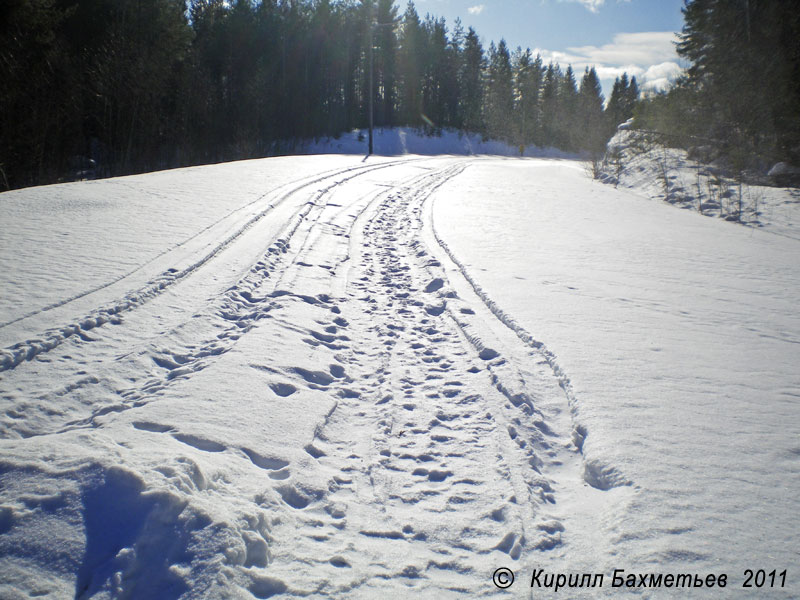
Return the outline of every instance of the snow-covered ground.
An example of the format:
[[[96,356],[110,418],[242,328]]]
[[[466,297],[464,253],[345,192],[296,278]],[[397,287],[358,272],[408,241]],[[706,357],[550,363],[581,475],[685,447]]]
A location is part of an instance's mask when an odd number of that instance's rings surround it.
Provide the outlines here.
[[[630,490],[594,518],[602,519],[604,536],[594,540],[597,565],[652,571],[728,571],[739,578],[746,568],[796,565],[800,548],[797,516],[800,490],[800,338],[798,241],[763,230],[756,231],[661,204],[644,203],[639,197],[601,185],[588,185],[574,165],[523,161],[511,165],[488,161],[473,165],[464,175],[443,187],[434,204],[434,224],[477,287],[519,328],[547,347],[568,386],[577,423],[589,431],[582,449],[587,463],[601,465],[613,485],[630,485]],[[577,558],[566,544],[563,557],[569,562]]]
[[[747,226],[757,228],[765,227],[774,234],[800,239],[800,189],[775,187],[754,183],[752,173],[742,182],[738,181],[733,170],[725,159],[717,156],[709,146],[696,148],[691,157],[686,150],[667,147],[652,133],[631,129],[629,121],[609,141],[607,154],[601,169],[600,180],[608,184],[624,188],[643,196],[711,217],[735,221]]]
[[[616,596],[627,592],[670,598],[677,590],[611,589],[613,568],[640,573],[727,573],[726,598],[758,595],[741,587],[745,568],[788,571],[785,588],[760,591],[775,598],[796,597],[800,515],[799,241],[767,225],[755,230],[658,203],[590,180],[583,164],[568,159],[406,155],[375,157],[323,155],[259,160],[4,193],[0,203],[0,598],[531,597],[550,591],[529,588],[535,568],[551,573],[605,573],[603,588],[558,591],[570,597]],[[518,579],[507,591],[496,588],[491,577],[498,567],[512,568]],[[692,588],[687,597],[720,596],[720,591]]]
[[[377,155],[392,156],[413,154],[430,156],[451,155],[476,155],[575,158],[575,155],[553,148],[542,148],[532,145],[524,147],[521,153],[519,147],[493,139],[484,139],[481,135],[450,130],[444,130],[434,134],[421,129],[407,127],[375,128],[373,135],[374,150]],[[353,154],[366,153],[368,142],[368,130],[357,129],[335,138],[324,138],[307,141],[298,145],[298,153],[307,154]]]

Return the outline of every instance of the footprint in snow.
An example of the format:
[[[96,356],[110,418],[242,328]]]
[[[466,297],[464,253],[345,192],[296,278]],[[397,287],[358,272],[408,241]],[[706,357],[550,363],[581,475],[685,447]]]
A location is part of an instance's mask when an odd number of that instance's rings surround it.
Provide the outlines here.
[[[305,451],[314,458],[318,459],[321,457],[326,455],[326,453],[312,444],[307,444],[304,448]]]
[[[132,423],[133,427],[139,430],[151,432],[156,433],[163,433],[171,431],[173,429],[171,426],[149,422],[143,421],[136,421]]]
[[[256,598],[265,599],[286,592],[288,588],[284,582],[270,577],[262,576],[253,576],[252,581],[248,589]]]
[[[425,289],[425,293],[431,293],[437,291],[443,287],[444,283],[443,279],[437,278],[429,282]]]
[[[306,382],[322,386],[328,386],[334,381],[333,377],[327,373],[320,371],[313,371],[301,368],[302,367],[295,367],[290,369],[302,377]]]
[[[350,568],[351,566],[348,561],[343,558],[339,556],[334,556],[328,561],[331,565],[337,568]]]
[[[427,306],[425,309],[428,314],[432,316],[439,316],[444,312],[445,308],[445,303],[437,306]]]
[[[287,479],[290,475],[288,470],[289,462],[285,460],[271,457],[264,456],[246,447],[241,447],[242,452],[250,459],[253,464],[262,469],[270,471],[269,478],[280,480]]]
[[[516,534],[509,532],[504,537],[501,542],[494,548],[508,554],[513,560],[517,560],[521,556],[522,544],[525,538],[521,537],[518,540]]]
[[[332,518],[337,519],[343,519],[346,515],[347,509],[347,505],[341,502],[334,502],[325,506],[325,512],[329,514]]]
[[[214,441],[192,435],[175,433],[171,436],[178,441],[202,451],[209,452],[221,452],[227,449],[225,446]]]
[[[311,499],[300,493],[293,486],[285,486],[283,487],[277,488],[277,490],[284,502],[293,508],[300,510],[308,506],[311,501]]]
[[[491,360],[499,356],[499,353],[493,349],[487,347],[482,350],[479,354],[479,358],[485,361]]]
[[[281,397],[287,397],[291,395],[297,391],[296,387],[288,383],[279,383],[270,383],[269,386],[275,394]]]

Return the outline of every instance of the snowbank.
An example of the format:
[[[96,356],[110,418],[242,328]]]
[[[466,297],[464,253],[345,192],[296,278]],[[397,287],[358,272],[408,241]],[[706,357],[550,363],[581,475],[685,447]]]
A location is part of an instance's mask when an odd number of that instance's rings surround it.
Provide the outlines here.
[[[652,199],[661,200],[683,209],[695,211],[706,216],[723,219],[759,228],[765,227],[774,232],[800,239],[800,189],[776,187],[738,182],[727,165],[723,164],[709,147],[696,147],[691,154],[684,150],[663,146],[645,132],[631,129],[622,129],[609,141],[600,179],[605,183],[623,188]]]
[[[394,156],[410,154],[419,155],[483,155],[572,158],[576,155],[553,148],[541,148],[528,145],[520,155],[520,149],[504,142],[483,138],[479,135],[448,130],[444,130],[439,134],[427,134],[421,129],[400,127],[398,128],[375,128],[373,144],[375,155]],[[331,138],[300,143],[299,154],[366,154],[368,143],[368,130],[355,130],[344,134],[337,139]]]

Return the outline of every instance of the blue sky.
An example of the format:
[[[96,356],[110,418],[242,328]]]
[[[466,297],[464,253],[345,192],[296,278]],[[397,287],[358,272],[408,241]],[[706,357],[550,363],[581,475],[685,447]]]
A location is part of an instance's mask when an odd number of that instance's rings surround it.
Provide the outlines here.
[[[681,11],[683,0],[415,0],[417,11],[422,16],[428,13],[446,18],[449,30],[459,16],[464,27],[473,26],[481,37],[485,47],[504,38],[512,50],[518,46],[540,53],[546,62],[553,60],[565,68],[570,63],[579,75],[587,65],[595,65],[607,95],[615,77],[625,71],[633,75],[648,88],[664,88],[683,66],[674,51],[674,34],[680,31],[683,23]],[[405,11],[406,0],[398,0],[399,12]]]

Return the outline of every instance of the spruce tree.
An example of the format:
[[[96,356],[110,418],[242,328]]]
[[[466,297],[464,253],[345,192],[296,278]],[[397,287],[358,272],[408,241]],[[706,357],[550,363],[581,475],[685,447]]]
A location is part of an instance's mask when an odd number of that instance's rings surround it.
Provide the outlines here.
[[[587,67],[581,81],[579,96],[579,109],[580,121],[584,132],[579,141],[580,148],[588,151],[593,154],[602,153],[607,138],[606,133],[606,127],[604,121],[602,88],[594,68]]]
[[[624,98],[624,109],[623,113],[624,121],[626,121],[632,117],[635,106],[639,98],[639,87],[635,76],[632,76],[625,95]]]
[[[423,113],[428,121],[425,121],[427,126],[439,130],[445,125],[447,116],[446,97],[444,87],[448,66],[448,44],[446,24],[444,18],[436,19],[427,14],[422,29],[424,42],[422,91],[423,95]]]
[[[751,153],[760,152],[775,160],[780,157],[800,161],[800,52],[797,41],[800,37],[800,12],[794,2],[722,2],[711,0],[687,0],[683,12],[685,21],[677,49],[679,55],[691,63],[687,75],[686,88],[693,92],[691,126],[695,134],[716,140],[722,148],[747,148]]]
[[[559,127],[558,120],[559,116],[558,97],[561,76],[561,71],[557,64],[551,62],[546,69],[543,81],[541,97],[541,144],[544,146],[555,146],[558,142]]]
[[[627,73],[623,73],[621,77],[617,77],[613,86],[611,95],[605,109],[605,114],[607,125],[608,136],[613,135],[618,125],[626,121],[632,117],[635,103],[638,97],[638,86],[634,76],[629,83]]]
[[[422,93],[422,80],[424,73],[423,55],[424,49],[424,34],[420,20],[413,2],[409,2],[403,16],[400,40],[398,63],[398,70],[402,89],[400,100],[403,122],[410,125],[417,125],[422,122],[421,117],[423,112]]]
[[[460,77],[463,67],[463,48],[465,36],[461,21],[457,17],[448,45],[446,53],[446,64],[442,84],[446,113],[445,125],[461,129],[464,127],[463,117],[460,110],[462,89],[460,85]]]
[[[581,127],[578,120],[579,96],[577,85],[571,65],[568,66],[560,82],[558,94],[557,130],[556,146],[566,150],[577,150],[581,133]]]
[[[490,48],[487,82],[486,105],[487,123],[489,134],[502,139],[510,140],[512,131],[511,120],[514,105],[513,90],[513,79],[510,56],[505,40],[501,40],[496,48],[492,42]]]
[[[484,132],[483,105],[483,74],[485,62],[484,52],[478,35],[474,29],[470,27],[465,38],[463,56],[462,69],[459,76],[459,83],[462,90],[460,105],[460,110],[465,129],[474,132]]]
[[[514,65],[516,89],[516,103],[515,118],[517,126],[517,144],[524,145],[537,142],[538,138],[540,115],[539,98],[542,81],[542,60],[538,54],[534,60],[529,48],[524,52],[520,51]]]
[[[378,0],[376,13],[377,25],[374,37],[375,48],[375,61],[376,125],[385,126],[393,126],[395,122],[395,116],[397,68],[397,41],[396,28],[394,24],[397,20],[397,9],[394,5],[394,0]]]

